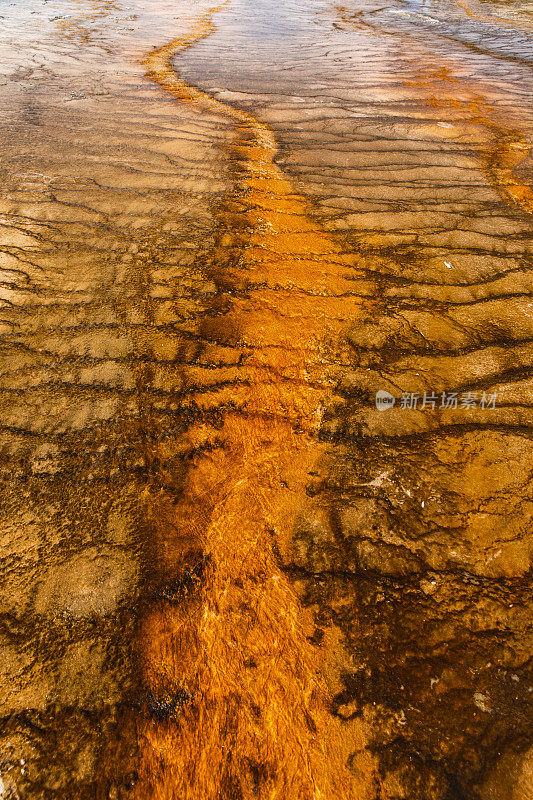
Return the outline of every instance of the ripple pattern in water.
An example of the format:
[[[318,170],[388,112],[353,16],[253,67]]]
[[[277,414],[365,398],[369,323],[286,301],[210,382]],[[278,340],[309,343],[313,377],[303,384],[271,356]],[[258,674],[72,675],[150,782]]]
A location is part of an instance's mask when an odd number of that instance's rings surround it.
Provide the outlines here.
[[[374,796],[436,800],[528,796],[530,729],[531,378],[531,22],[525,8],[496,3],[286,4],[237,2],[217,11],[215,31],[175,58],[176,76],[155,74],[153,57],[182,49],[164,45],[202,16],[200,6],[185,14],[163,4],[125,7],[109,3],[1,8],[6,69],[0,162],[6,192],[2,201],[2,554],[4,567],[1,792],[22,797],[208,797],[220,790],[230,797]],[[395,408],[380,412],[373,403],[378,389],[396,397]],[[141,63],[147,52],[157,84],[145,80]]]

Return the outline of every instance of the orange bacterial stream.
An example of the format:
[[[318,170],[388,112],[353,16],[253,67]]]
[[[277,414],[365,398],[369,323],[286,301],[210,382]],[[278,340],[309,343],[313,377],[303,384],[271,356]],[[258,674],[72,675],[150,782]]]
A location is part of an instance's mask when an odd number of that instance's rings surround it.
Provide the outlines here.
[[[280,566],[280,554],[289,543],[295,512],[301,507],[307,475],[324,451],[317,439],[322,405],[330,389],[332,346],[346,325],[361,313],[361,301],[353,292],[354,256],[345,254],[309,217],[304,199],[296,194],[274,160],[277,148],[273,132],[244,110],[229,107],[181,80],[171,66],[173,56],[213,31],[212,10],[196,22],[186,34],[145,57],[147,76],[180,101],[218,114],[234,128],[233,152],[239,171],[235,195],[226,198],[211,269],[237,288],[212,335],[221,351],[229,345],[241,352],[238,383],[202,395],[200,413],[222,408],[222,422],[216,428],[201,419],[187,430],[191,452],[202,450],[191,462],[180,500],[173,503],[161,500],[156,491],[146,500],[146,513],[158,543],[161,568],[170,578],[185,574],[194,576],[179,602],[160,602],[144,619],[139,640],[145,691],[155,698],[174,698],[174,712],[163,720],[147,714],[139,725],[140,760],[134,796],[139,800],[241,798],[328,800],[363,797],[363,790],[346,766],[347,757],[358,745],[342,734],[341,723],[330,715],[320,650],[307,639],[310,632],[295,591]]]

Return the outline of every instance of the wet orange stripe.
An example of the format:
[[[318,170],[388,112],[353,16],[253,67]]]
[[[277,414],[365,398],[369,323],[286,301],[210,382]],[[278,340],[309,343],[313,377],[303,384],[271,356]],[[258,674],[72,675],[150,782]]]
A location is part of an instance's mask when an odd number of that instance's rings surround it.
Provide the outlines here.
[[[309,643],[298,598],[278,563],[275,550],[288,546],[295,515],[301,506],[306,477],[324,451],[315,438],[321,421],[321,405],[331,385],[324,342],[337,340],[345,325],[352,325],[361,311],[361,301],[351,295],[354,257],[346,254],[308,217],[306,200],[298,195],[274,161],[277,147],[273,132],[246,111],[226,105],[182,81],[172,68],[172,57],[214,30],[212,16],[220,5],[198,19],[187,33],[146,56],[147,76],[182,103],[223,116],[236,130],[231,154],[238,159],[242,172],[238,195],[246,210],[232,213],[239,223],[233,242],[241,265],[235,269],[258,288],[235,300],[224,319],[225,330],[233,329],[244,359],[242,389],[229,391],[237,410],[226,413],[216,437],[224,446],[198,458],[191,466],[179,504],[163,504],[155,496],[148,499],[146,511],[158,539],[163,566],[170,577],[199,556],[207,566],[198,592],[178,605],[160,604],[144,618],[139,642],[145,687],[155,696],[167,694],[191,699],[168,720],[145,719],[140,728],[140,760],[136,799],[219,800],[220,796],[276,800],[351,800],[363,796],[364,788],[345,767],[348,755],[357,747],[327,710],[327,692],[322,675],[323,665],[316,647]],[[191,448],[206,434],[205,425],[189,429]],[[279,286],[293,287],[298,293],[270,289]],[[223,237],[228,237],[228,221],[222,220]],[[216,405],[217,395],[204,399]]]

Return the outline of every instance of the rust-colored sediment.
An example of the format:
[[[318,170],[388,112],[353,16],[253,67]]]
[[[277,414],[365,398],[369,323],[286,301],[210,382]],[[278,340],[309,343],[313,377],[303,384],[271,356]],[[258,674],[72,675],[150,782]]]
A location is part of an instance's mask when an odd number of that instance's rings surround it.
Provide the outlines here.
[[[431,92],[427,98],[428,103],[434,107],[447,109],[453,114],[458,115],[474,125],[478,125],[489,133],[491,140],[483,156],[484,171],[491,184],[502,197],[529,213],[533,213],[533,193],[530,183],[521,180],[516,168],[527,158],[531,150],[531,143],[512,120],[505,118],[473,87],[468,86],[466,81],[455,78],[449,69],[445,67],[437,70],[430,71],[414,81],[406,81],[407,85],[418,87]],[[459,100],[456,96],[458,89],[463,96]]]
[[[472,9],[464,0],[455,0],[456,5],[463,10],[466,15],[472,19],[474,19],[500,26],[503,24],[507,27],[515,27],[522,31],[525,26],[527,28],[532,26],[528,22],[528,20],[522,17],[519,23],[507,17],[495,16],[477,12]]]
[[[218,430],[200,421],[188,430],[191,452],[200,447],[204,452],[192,460],[179,502],[163,505],[155,491],[147,500],[147,514],[159,546],[159,568],[171,580],[203,564],[203,573],[177,602],[162,602],[145,617],[139,639],[145,691],[153,700],[171,698],[176,710],[165,720],[146,713],[139,726],[140,760],[134,796],[139,800],[241,798],[328,800],[361,797],[361,788],[345,763],[358,744],[342,735],[341,723],[330,716],[319,651],[310,641],[296,593],[279,566],[276,554],[288,541],[295,513],[301,502],[305,479],[322,452],[317,440],[321,403],[329,387],[323,342],[335,340],[349,319],[352,324],[360,306],[345,275],[354,262],[308,218],[305,201],[296,194],[274,161],[277,146],[272,131],[245,111],[229,107],[181,80],[172,69],[172,56],[212,32],[214,9],[196,21],[186,34],[145,57],[146,75],[179,100],[221,115],[235,130],[233,152],[239,169],[238,196],[226,198],[226,212],[211,266],[221,274],[231,261],[232,274],[225,277],[245,290],[233,296],[215,338],[233,337],[231,345],[241,347],[246,381],[206,395],[201,413],[216,407],[225,409]],[[217,446],[206,450],[206,439]]]

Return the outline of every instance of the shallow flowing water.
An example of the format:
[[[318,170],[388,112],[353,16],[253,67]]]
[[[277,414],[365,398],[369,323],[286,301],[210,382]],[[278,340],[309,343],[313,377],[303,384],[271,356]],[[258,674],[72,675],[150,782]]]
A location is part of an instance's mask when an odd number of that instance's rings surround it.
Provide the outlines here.
[[[235,0],[212,9],[207,3],[59,1],[5,3],[0,1],[0,172],[4,189],[0,203],[2,574],[0,797],[39,798],[409,798],[413,800],[522,800],[531,796],[531,338],[533,13],[526,3],[493,2],[287,3]],[[389,393],[389,408],[376,408],[376,392]]]

